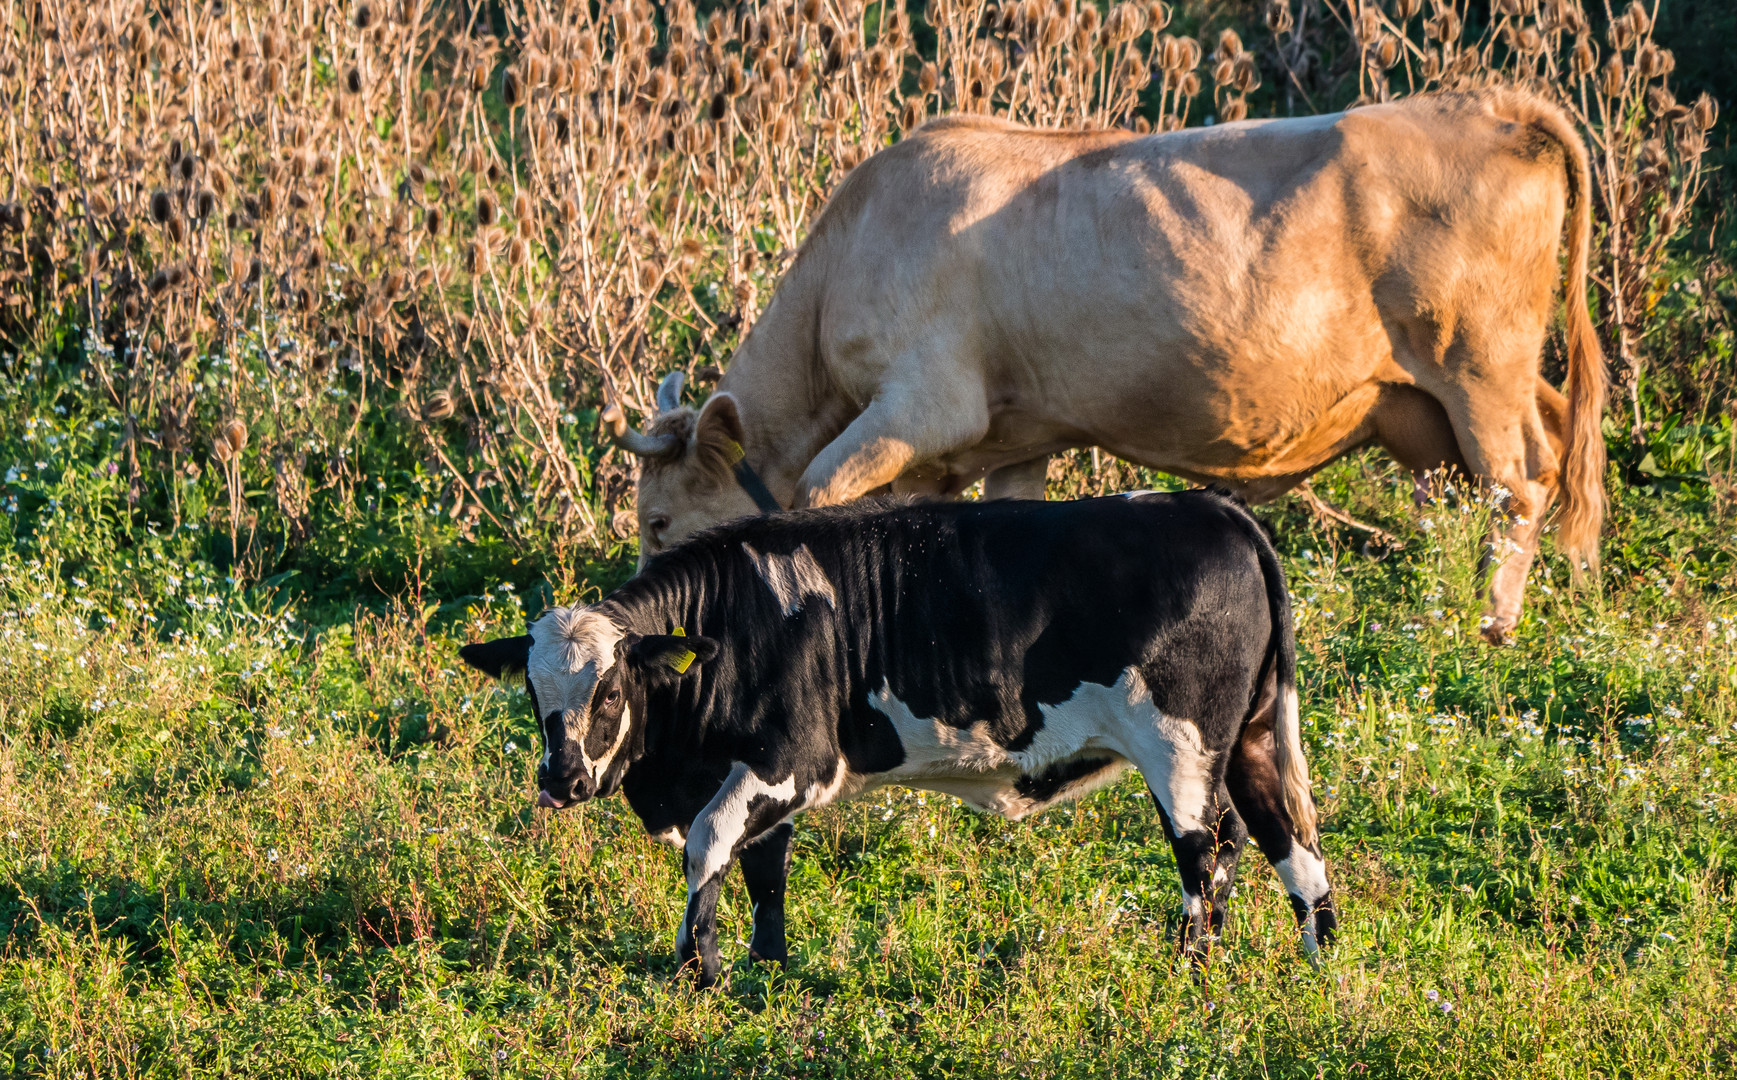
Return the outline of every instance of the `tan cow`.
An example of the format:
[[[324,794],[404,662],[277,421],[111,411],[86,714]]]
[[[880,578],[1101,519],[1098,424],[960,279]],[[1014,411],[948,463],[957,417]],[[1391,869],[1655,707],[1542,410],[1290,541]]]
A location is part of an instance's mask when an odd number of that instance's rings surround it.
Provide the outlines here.
[[[1512,494],[1492,573],[1486,636],[1500,641],[1514,628],[1547,508],[1561,491],[1560,542],[1574,560],[1595,566],[1603,505],[1604,365],[1585,303],[1591,191],[1583,143],[1560,110],[1523,90],[1500,87],[1428,96],[1312,118],[1246,122],[1143,137],[1120,131],[1044,131],[984,117],[941,118],[863,163],[840,185],[779,289],[701,410],[679,407],[679,378],[659,388],[660,413],[643,433],[628,428],[617,407],[606,413],[618,440],[644,458],[637,495],[643,555],[654,553],[706,526],[755,511],[754,482],[784,507],[839,503],[882,488],[954,494],[983,476],[986,496],[1041,496],[1048,455],[1093,444],[1131,462],[1270,500],[1345,453],[1376,442],[1415,472],[1453,466]],[[1541,354],[1553,314],[1566,221],[1567,400],[1540,378]]]

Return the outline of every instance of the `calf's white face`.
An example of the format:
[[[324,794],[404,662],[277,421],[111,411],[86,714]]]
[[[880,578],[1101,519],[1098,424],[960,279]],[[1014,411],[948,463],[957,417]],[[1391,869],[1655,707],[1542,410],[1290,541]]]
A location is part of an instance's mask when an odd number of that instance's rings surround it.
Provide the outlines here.
[[[531,644],[526,663],[527,684],[543,737],[544,753],[539,766],[539,805],[559,808],[586,800],[598,792],[631,727],[631,715],[618,669],[617,648],[626,633],[609,618],[583,608],[556,608],[546,612],[530,629]]]
[[[705,638],[632,633],[593,608],[550,608],[521,636],[468,645],[459,650],[464,662],[499,679],[523,675],[545,748],[538,769],[538,805],[561,809],[615,791],[628,767],[636,709],[643,710],[645,688],[653,682],[683,675],[696,659],[710,660],[718,646]]]

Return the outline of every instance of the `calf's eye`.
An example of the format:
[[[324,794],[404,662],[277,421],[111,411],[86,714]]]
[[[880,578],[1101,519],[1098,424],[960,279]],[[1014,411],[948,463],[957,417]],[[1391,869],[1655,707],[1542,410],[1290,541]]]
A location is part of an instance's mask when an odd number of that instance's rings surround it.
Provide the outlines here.
[[[605,706],[612,706],[620,700],[620,692],[616,689],[612,689],[607,692],[603,702]]]

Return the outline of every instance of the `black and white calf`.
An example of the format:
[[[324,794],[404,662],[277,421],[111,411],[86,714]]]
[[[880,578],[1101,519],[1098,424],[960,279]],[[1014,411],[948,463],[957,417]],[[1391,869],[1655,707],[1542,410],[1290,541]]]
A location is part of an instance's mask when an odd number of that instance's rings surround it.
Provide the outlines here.
[[[739,860],[754,907],[751,957],[785,959],[783,902],[793,815],[888,783],[935,790],[1015,820],[1098,788],[1133,765],[1151,788],[1179,864],[1186,908],[1182,945],[1190,952],[1221,926],[1240,851],[1251,833],[1289,890],[1306,951],[1329,939],[1335,925],[1298,730],[1294,641],[1285,581],[1271,544],[1242,505],[1212,492],[1058,502],[866,504],[746,519],[711,530],[664,554],[598,605],[548,610],[523,636],[464,646],[464,661],[498,678],[524,674],[545,741],[538,803],[561,809],[620,789],[651,833],[683,848],[689,896],[677,953],[708,984],[719,972],[714,913],[723,873]]]

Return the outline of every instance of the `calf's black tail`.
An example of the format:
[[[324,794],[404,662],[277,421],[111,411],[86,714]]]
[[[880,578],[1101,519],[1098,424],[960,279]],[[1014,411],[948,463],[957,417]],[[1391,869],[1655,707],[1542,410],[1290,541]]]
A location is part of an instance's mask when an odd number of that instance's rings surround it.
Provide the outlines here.
[[[1238,500],[1234,510],[1258,556],[1266,588],[1272,625],[1269,657],[1276,672],[1277,690],[1273,728],[1276,767],[1281,781],[1282,798],[1298,841],[1318,851],[1318,826],[1307,763],[1301,748],[1299,699],[1296,687],[1296,643],[1286,578],[1273,545],[1256,518]]]

